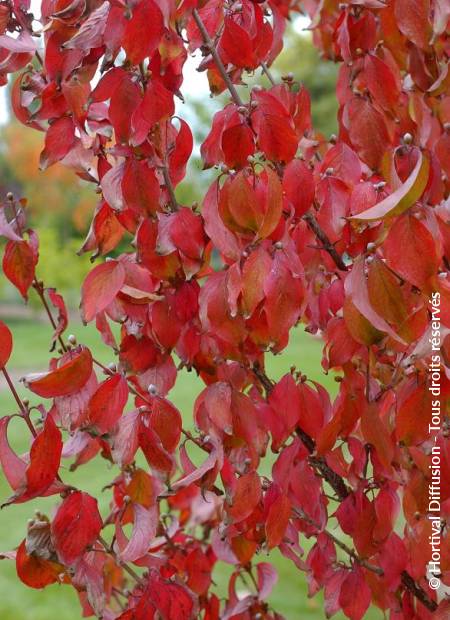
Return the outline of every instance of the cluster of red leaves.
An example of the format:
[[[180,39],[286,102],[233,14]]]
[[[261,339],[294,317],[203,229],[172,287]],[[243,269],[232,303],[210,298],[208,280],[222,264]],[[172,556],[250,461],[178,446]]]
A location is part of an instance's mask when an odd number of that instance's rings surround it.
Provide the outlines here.
[[[85,346],[62,340],[68,317],[62,297],[35,278],[39,246],[35,232],[26,229],[24,203],[10,198],[0,209],[0,233],[7,238],[2,271],[26,299],[32,286],[46,307],[61,349],[44,373],[24,377],[25,386],[45,402],[32,408],[19,398],[5,367],[13,347],[9,329],[0,323],[0,364],[33,437],[29,453],[19,457],[7,443],[8,415],[0,421],[0,461],[13,493],[7,504],[59,493],[62,500],[54,516],[37,515],[15,554],[18,577],[35,589],[56,582],[70,584],[77,590],[85,616],[96,615],[104,620],[281,619],[266,601],[278,576],[271,564],[257,561],[257,554],[276,548],[306,574],[311,595],[323,589],[327,618],[341,609],[350,620],[360,620],[371,603],[390,614],[390,620],[443,620],[450,615],[448,600],[439,601],[426,580],[431,525],[427,515],[431,447],[440,447],[443,479],[450,480],[449,412],[450,390],[450,124],[448,6],[446,0],[366,0],[292,3],[281,0],[254,2],[139,0],[130,3],[51,0],[42,4],[43,51],[37,52],[27,1],[0,4],[1,76],[21,69],[12,88],[12,106],[19,121],[46,133],[41,167],[61,161],[95,186],[100,197],[83,250],[96,257],[110,254],[123,239],[133,240],[131,251],[93,267],[82,286],[81,311],[84,322],[94,321],[104,342],[118,355],[118,364],[103,368]],[[312,129],[309,94],[289,76],[276,85],[268,68],[280,51],[287,18],[302,8],[310,14],[315,41],[325,55],[338,63],[339,136],[327,139]],[[188,123],[173,116],[187,54],[199,49],[213,94],[228,90],[232,100],[213,117],[211,130],[200,149],[205,167],[218,167],[220,172],[198,208],[178,204],[174,190],[183,178],[194,143]],[[266,354],[281,352],[299,322],[324,338],[323,370],[335,372],[339,387],[336,398],[294,368],[274,384],[264,370]],[[59,476],[62,459],[72,459],[71,471],[98,456],[115,467],[109,514],[100,514],[95,499]],[[183,429],[181,414],[167,398],[181,368],[195,371],[207,385],[194,403],[195,434]],[[430,432],[432,396],[428,388],[433,329],[430,299],[439,300],[441,400],[442,428]],[[450,488],[442,487],[442,582],[450,586]],[[253,87],[244,102],[235,86],[259,66],[273,81],[271,88]],[[226,601],[218,598],[211,575],[217,561],[233,566]],[[276,454],[270,476],[262,463],[270,452]],[[248,576],[253,585],[243,596],[237,584]],[[299,546],[304,535],[313,541],[308,554]],[[120,323],[120,343],[115,339],[110,322]]]

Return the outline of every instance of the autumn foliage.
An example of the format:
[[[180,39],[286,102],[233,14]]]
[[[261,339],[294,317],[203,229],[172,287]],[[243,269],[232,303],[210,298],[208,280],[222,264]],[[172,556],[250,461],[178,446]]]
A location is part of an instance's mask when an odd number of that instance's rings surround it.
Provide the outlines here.
[[[85,322],[94,322],[104,343],[118,355],[117,363],[104,368],[86,347],[64,337],[68,318],[63,298],[36,277],[39,238],[27,225],[25,201],[9,195],[0,212],[0,232],[6,239],[2,271],[25,299],[33,287],[53,321],[55,353],[46,372],[25,376],[24,384],[39,404],[32,407],[20,398],[6,369],[13,342],[8,328],[0,322],[0,363],[33,440],[28,454],[18,456],[8,444],[9,415],[0,420],[0,461],[12,491],[6,505],[55,494],[55,513],[32,520],[14,556],[20,580],[37,589],[59,581],[78,590],[83,616],[95,615],[103,620],[282,619],[266,601],[278,575],[264,553],[276,548],[305,574],[311,596],[323,589],[327,618],[342,610],[350,620],[360,620],[371,603],[393,620],[449,619],[450,605],[430,588],[426,577],[431,529],[428,510],[430,448],[439,445],[442,458],[442,582],[450,586],[450,455],[448,422],[450,355],[450,107],[447,27],[450,14],[447,0],[255,1],[136,0],[131,2],[50,0],[42,3],[40,48],[27,1],[0,3],[2,81],[13,72],[12,106],[18,121],[44,134],[41,169],[61,161],[94,187],[99,199],[83,249],[98,259],[81,287],[81,315]],[[289,74],[276,84],[269,68],[281,50],[287,20],[301,10],[309,14],[315,42],[326,58],[340,64],[337,87],[339,135],[326,138],[311,127],[309,92]],[[182,72],[188,53],[201,49],[200,71],[206,71],[212,94],[228,92],[228,104],[212,118],[210,132],[200,149],[205,168],[217,168],[216,179],[198,205],[179,205],[176,194],[194,146],[190,126],[175,115],[175,97],[190,97]],[[334,373],[339,386],[336,398],[294,367],[276,383],[265,371],[265,357],[283,351],[295,326],[323,337],[323,370]],[[110,512],[101,515],[95,498],[74,486],[62,464],[69,458],[72,470],[93,459],[111,468]],[[428,388],[432,299],[439,299],[442,427],[429,432],[432,396]],[[195,433],[184,429],[182,415],[170,401],[170,391],[183,367],[196,372],[206,384],[194,407]],[[219,599],[211,574],[218,561],[233,566],[226,599]],[[238,88],[248,73],[263,71],[269,87]],[[127,252],[102,261],[121,242],[131,243]],[[241,576],[252,586],[246,597],[236,593]],[[261,474],[266,459],[274,459],[270,475]],[[313,541],[308,552],[301,550],[305,537]],[[110,323],[121,325],[117,342]]]

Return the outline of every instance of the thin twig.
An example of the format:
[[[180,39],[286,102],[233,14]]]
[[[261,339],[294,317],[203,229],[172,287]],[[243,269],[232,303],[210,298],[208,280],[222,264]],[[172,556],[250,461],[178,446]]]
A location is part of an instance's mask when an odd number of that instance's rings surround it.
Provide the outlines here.
[[[312,466],[317,469],[320,474],[330,485],[336,493],[340,502],[350,495],[351,491],[347,486],[343,478],[330,468],[323,457],[314,456],[310,456],[309,461]],[[402,572],[402,585],[409,591],[430,611],[436,611],[437,605],[406,570]],[[336,544],[349,554],[364,567],[375,572],[380,575],[385,573],[380,573],[378,567],[375,567],[358,556],[348,547],[326,530],[327,535],[335,539]],[[265,388],[267,397],[275,385],[258,364],[253,369],[254,374]],[[297,427],[296,433],[311,455],[315,450],[315,442],[313,438],[299,427]]]
[[[122,567],[139,585],[142,585],[142,581],[138,574],[128,565],[120,560],[117,556],[116,552],[112,549],[105,539],[100,535],[97,538],[100,543],[105,548],[106,552],[112,556],[118,565]]]
[[[343,261],[342,257],[338,253],[326,234],[321,228],[313,214],[309,213],[306,213],[303,218],[319,240],[322,245],[322,249],[326,251],[331,257],[335,263],[338,268],[343,271],[347,271],[347,267]]]
[[[34,438],[37,437],[37,433],[32,422],[28,411],[18,394],[11,378],[5,367],[3,367],[2,372],[4,376],[10,390],[16,402],[19,407],[21,414]]]
[[[384,572],[382,568],[372,564],[363,558],[359,557],[357,553],[352,549],[340,540],[333,534],[327,530],[321,530],[320,526],[301,509],[294,509],[294,512],[297,516],[328,536],[336,545],[344,551],[356,562],[362,566],[380,576],[384,576]]]
[[[167,166],[167,165],[161,166],[164,179],[164,182],[168,192],[172,209],[173,212],[178,211],[179,207],[176,197],[174,189]]]
[[[54,319],[51,311],[47,301],[45,297],[45,289],[44,285],[34,278],[32,285],[36,291],[45,309],[49,319],[52,326],[55,331],[57,330],[57,325]],[[67,352],[68,349],[60,334],[58,340],[60,344],[63,351]]]
[[[276,84],[276,82],[270,70],[267,66],[262,60],[260,64],[263,72],[269,80],[274,87]]]

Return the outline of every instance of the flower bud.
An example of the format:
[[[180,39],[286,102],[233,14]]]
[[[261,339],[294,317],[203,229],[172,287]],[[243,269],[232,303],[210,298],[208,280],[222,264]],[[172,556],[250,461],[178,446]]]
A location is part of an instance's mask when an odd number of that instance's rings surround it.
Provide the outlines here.
[[[408,145],[412,144],[413,140],[413,137],[411,133],[408,132],[403,135],[403,140],[404,144]]]

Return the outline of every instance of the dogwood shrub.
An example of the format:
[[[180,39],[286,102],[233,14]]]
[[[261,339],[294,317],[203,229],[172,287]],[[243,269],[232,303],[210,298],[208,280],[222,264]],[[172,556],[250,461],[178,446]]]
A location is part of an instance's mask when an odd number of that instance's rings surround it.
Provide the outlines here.
[[[351,620],[360,620],[372,604],[392,620],[449,619],[450,605],[429,586],[427,571],[435,525],[429,503],[432,457],[438,453],[443,484],[440,498],[441,582],[450,586],[449,497],[450,229],[449,179],[450,175],[449,6],[446,0],[303,0],[209,0],[205,2],[158,0],[45,0],[39,21],[32,17],[29,0],[0,3],[1,82],[12,74],[11,106],[18,120],[44,135],[41,169],[62,161],[93,187],[99,198],[83,249],[96,261],[81,289],[81,315],[85,323],[95,322],[100,338],[119,358],[105,368],[86,347],[65,334],[69,320],[63,298],[38,276],[38,234],[27,225],[27,201],[8,194],[0,212],[0,234],[6,238],[2,271],[25,299],[34,288],[54,328],[53,353],[47,370],[22,379],[37,405],[21,398],[7,369],[13,344],[9,328],[0,322],[0,365],[31,438],[30,452],[20,456],[8,444],[9,415],[0,420],[0,460],[11,491],[7,506],[53,494],[56,510],[23,524],[23,542],[5,557],[15,559],[18,578],[33,589],[59,582],[78,591],[83,616],[95,615],[103,620],[282,619],[267,601],[278,574],[265,553],[277,548],[307,580],[310,595],[324,591],[324,616],[341,611]],[[312,128],[308,91],[290,73],[277,83],[269,69],[281,50],[287,21],[303,10],[310,16],[314,41],[326,59],[338,63],[339,135],[325,137]],[[200,205],[181,205],[176,195],[194,146],[189,123],[175,115],[175,97],[189,99],[191,84],[182,82],[187,55],[199,50],[212,94],[226,93],[226,106],[215,114],[200,153],[205,167],[218,171]],[[323,338],[323,371],[335,373],[338,389],[336,397],[294,367],[276,383],[265,370],[266,357],[284,351],[293,329],[304,329]],[[70,471],[92,460],[111,471],[109,514],[100,514],[95,497],[71,484]],[[192,411],[179,412],[169,399],[179,371],[186,368],[198,374],[205,384]],[[220,599],[211,575],[217,562],[232,566],[226,597]],[[252,75],[264,75],[264,85],[239,88]],[[236,590],[241,578],[250,586],[244,598]],[[111,324],[120,324],[117,338]]]

